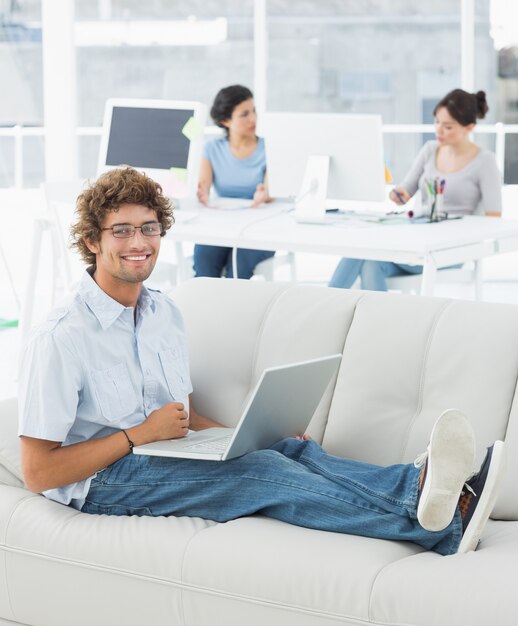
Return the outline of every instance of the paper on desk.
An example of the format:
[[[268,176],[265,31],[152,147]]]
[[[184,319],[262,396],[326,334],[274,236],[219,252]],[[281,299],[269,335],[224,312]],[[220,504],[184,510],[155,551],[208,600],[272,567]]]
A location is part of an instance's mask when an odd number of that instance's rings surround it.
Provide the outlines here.
[[[176,222],[180,224],[189,222],[194,220],[199,217],[199,211],[193,210],[179,209],[174,212],[174,218]]]
[[[250,199],[227,197],[217,197],[219,198],[210,199],[208,207],[211,208],[221,210],[239,210],[251,208],[252,200]]]

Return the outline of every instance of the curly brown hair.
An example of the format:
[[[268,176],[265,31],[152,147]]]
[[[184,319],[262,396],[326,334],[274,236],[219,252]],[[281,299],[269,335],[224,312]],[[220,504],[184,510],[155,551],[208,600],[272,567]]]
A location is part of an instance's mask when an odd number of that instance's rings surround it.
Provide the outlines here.
[[[77,198],[76,207],[77,222],[70,228],[71,247],[77,250],[87,265],[94,265],[96,261],[95,254],[88,249],[86,242],[97,243],[101,238],[101,231],[107,213],[111,211],[117,212],[120,206],[124,204],[136,204],[145,206],[156,212],[158,221],[162,224],[163,230],[161,236],[165,235],[167,230],[174,224],[173,209],[171,202],[163,194],[160,185],[144,174],[130,167],[124,167],[109,171],[103,174],[94,182],[89,185]]]

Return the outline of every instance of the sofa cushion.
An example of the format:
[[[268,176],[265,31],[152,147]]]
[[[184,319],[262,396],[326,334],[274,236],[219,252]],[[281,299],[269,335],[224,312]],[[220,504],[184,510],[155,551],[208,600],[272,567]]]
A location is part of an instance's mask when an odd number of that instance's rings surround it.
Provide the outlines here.
[[[357,291],[340,292],[336,290],[308,287],[301,289],[297,287],[291,287],[277,297],[265,316],[256,352],[253,379],[257,380],[265,368],[296,361],[300,361],[337,353],[342,353],[345,340],[353,318],[356,304],[363,294]],[[335,378],[330,383],[315,413],[307,431],[315,440],[321,442],[326,425],[329,408],[335,385]]]
[[[371,619],[377,624],[418,624],[422,626],[441,626],[448,624],[478,626],[512,626],[517,623],[518,615],[515,598],[518,575],[518,522],[499,522],[490,520],[483,538],[476,552],[446,557],[441,557],[432,553],[423,553],[390,564],[380,571],[372,590]]]
[[[330,452],[351,458],[383,465],[412,461],[426,446],[432,426],[441,412],[448,408],[457,408],[463,411],[473,423],[477,437],[477,468],[485,453],[485,448],[496,439],[506,439],[509,447],[509,465],[507,473],[507,488],[502,491],[494,511],[495,516],[518,519],[518,486],[513,477],[518,469],[518,439],[512,409],[515,397],[518,369],[518,352],[508,347],[518,345],[518,318],[516,306],[458,301],[387,294],[366,294],[358,303],[347,339],[323,442],[324,447]]]
[[[0,509],[0,615],[25,624],[72,624],[82,626],[123,624],[127,626],[139,626],[150,623],[157,626],[183,623],[181,589],[186,548],[196,535],[215,524],[198,518],[164,518],[90,515],[51,501],[40,495],[30,494],[27,490],[1,486]],[[8,588],[8,595],[2,592]]]
[[[280,294],[289,287],[285,284],[240,280],[227,280],[204,278],[197,278],[184,283],[170,293],[171,297],[181,309],[185,324],[189,348],[191,374],[194,390],[194,404],[196,411],[228,426],[235,426],[240,416],[248,394],[253,385],[253,365],[266,313]],[[238,284],[238,292],[233,282]]]
[[[276,520],[253,516],[218,525],[198,534],[189,545],[184,563],[184,583],[186,587],[183,604],[187,624],[262,624],[275,623],[305,625],[340,623],[370,623],[372,589],[381,570],[399,560],[409,558],[423,550],[416,544],[401,542],[394,542],[313,530],[289,525]],[[285,619],[279,620],[279,607],[284,609]]]
[[[228,425],[235,425],[257,381],[265,368],[342,352],[357,301],[363,296],[361,292],[330,290],[314,287],[301,287],[286,284],[200,278],[184,283],[170,294],[180,307],[185,321],[191,357],[191,368],[194,390],[194,401],[196,410]],[[326,391],[307,431],[318,441],[322,440],[334,386],[334,379]]]
[[[23,482],[21,469],[20,448],[20,443],[17,434],[17,404],[16,399],[8,399],[0,401],[0,483],[13,486],[22,486]]]

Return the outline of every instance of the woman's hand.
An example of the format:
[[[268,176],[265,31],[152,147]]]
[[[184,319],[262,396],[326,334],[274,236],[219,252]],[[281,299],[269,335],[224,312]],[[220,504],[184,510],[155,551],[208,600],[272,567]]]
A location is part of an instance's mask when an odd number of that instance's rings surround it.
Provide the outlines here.
[[[209,199],[209,192],[207,188],[199,182],[197,190],[197,195],[198,201],[206,206],[208,205]]]
[[[296,435],[295,438],[299,440],[305,441],[309,441],[313,439],[312,438],[310,435],[306,434],[302,435]]]
[[[272,199],[269,196],[267,188],[264,183],[259,183],[256,188],[256,190],[253,197],[252,208],[255,208],[261,204],[268,202]]]
[[[390,199],[395,203],[400,206],[405,204],[409,201],[411,197],[407,190],[402,187],[395,187],[391,191],[389,195]]]

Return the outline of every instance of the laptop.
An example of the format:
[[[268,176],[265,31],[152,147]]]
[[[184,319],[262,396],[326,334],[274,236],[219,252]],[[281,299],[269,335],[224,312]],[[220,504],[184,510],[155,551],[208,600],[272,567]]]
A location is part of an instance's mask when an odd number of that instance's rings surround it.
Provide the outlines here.
[[[190,431],[186,437],[155,442],[132,448],[135,454],[222,461],[234,458],[255,450],[267,448],[286,437],[303,434],[307,427],[328,385],[338,368],[342,355],[336,354],[324,357],[277,367],[266,368],[261,376],[239,421],[235,428],[212,428],[196,432]]]

